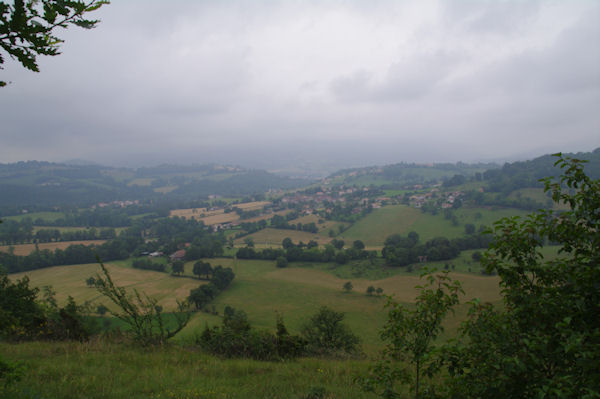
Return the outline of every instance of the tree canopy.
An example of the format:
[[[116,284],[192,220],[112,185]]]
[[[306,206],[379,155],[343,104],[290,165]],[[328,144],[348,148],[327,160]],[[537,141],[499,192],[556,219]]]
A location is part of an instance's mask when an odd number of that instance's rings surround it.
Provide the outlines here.
[[[594,180],[584,173],[583,162],[556,154],[559,158],[556,164],[564,171],[560,179],[544,178],[545,191],[550,192],[554,201],[568,205],[568,211],[541,210],[525,218],[515,217],[502,219],[495,223],[493,230],[493,242],[481,261],[489,273],[498,273],[504,304],[500,307],[475,301],[456,338],[441,347],[433,348],[410,337],[436,337],[441,319],[456,302],[460,286],[446,283],[433,290],[423,287],[417,301],[417,312],[413,313],[394,301],[382,336],[390,341],[380,360],[372,370],[371,377],[364,379],[365,389],[380,393],[385,398],[400,398],[401,385],[411,384],[416,398],[596,398],[600,396],[600,322],[600,310],[600,180]],[[409,360],[417,366],[416,383],[397,360],[413,355]],[[540,249],[549,244],[559,247],[557,256],[545,259]],[[430,327],[419,319],[429,314],[438,314]],[[424,382],[419,380],[421,369],[427,378]]]
[[[39,72],[37,60],[38,55],[54,56],[60,54],[59,50],[62,40],[53,33],[58,28],[67,28],[70,24],[87,29],[94,28],[100,20],[87,19],[85,15],[110,2],[105,0],[74,1],[64,0],[49,0],[33,1],[15,0],[12,4],[2,1],[0,5],[0,46],[11,58],[16,59],[26,68],[32,71]],[[0,52],[0,70],[4,61],[4,56]],[[0,81],[0,87],[6,85],[5,81]]]

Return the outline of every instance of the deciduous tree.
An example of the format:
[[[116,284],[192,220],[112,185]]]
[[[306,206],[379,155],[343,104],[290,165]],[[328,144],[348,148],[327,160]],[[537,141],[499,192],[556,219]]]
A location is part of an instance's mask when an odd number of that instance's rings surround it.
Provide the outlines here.
[[[494,224],[494,241],[481,261],[488,273],[495,272],[500,276],[504,305],[500,310],[488,304],[476,304],[463,328],[463,343],[455,346],[448,351],[451,394],[456,397],[473,398],[477,397],[496,398],[514,397],[525,398],[585,398],[600,397],[600,320],[600,287],[600,181],[591,179],[584,172],[583,161],[560,157],[555,165],[564,170],[559,180],[544,179],[546,192],[550,192],[554,201],[569,206],[569,211],[544,210],[530,215],[526,218],[504,218]],[[557,258],[545,259],[540,251],[546,241],[560,245]]]
[[[41,55],[55,56],[59,54],[60,43],[63,41],[53,33],[58,28],[67,28],[72,25],[87,29],[94,28],[99,21],[85,18],[87,14],[110,2],[103,0],[75,1],[65,0],[43,0],[35,1],[15,0],[11,3],[0,1],[0,46],[11,58],[15,58],[26,68],[32,71],[39,72],[36,56]],[[0,53],[0,70],[4,61],[4,54]],[[0,87],[6,85],[5,81],[0,81]]]

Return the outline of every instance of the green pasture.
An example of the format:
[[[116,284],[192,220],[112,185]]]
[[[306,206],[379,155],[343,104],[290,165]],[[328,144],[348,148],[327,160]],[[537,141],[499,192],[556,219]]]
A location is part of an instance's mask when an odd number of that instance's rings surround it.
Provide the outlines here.
[[[282,240],[288,237],[295,243],[301,241],[305,243],[305,244],[312,240],[317,241],[320,245],[324,245],[328,243],[332,240],[326,233],[313,233],[294,230],[282,229],[266,228],[250,235],[239,238],[233,242],[237,245],[244,245],[244,241],[248,236],[252,239],[257,247],[281,247]]]
[[[373,271],[359,276],[331,270],[332,264],[309,264],[293,263],[287,268],[277,269],[274,261],[244,260],[222,258],[218,259],[205,259],[213,266],[232,267],[236,276],[230,287],[218,296],[213,305],[220,316],[227,305],[246,311],[252,325],[258,328],[274,330],[276,314],[282,314],[289,331],[298,333],[303,323],[323,305],[346,313],[346,322],[361,339],[365,353],[374,353],[382,346],[378,333],[386,320],[385,297],[366,296],[368,286],[381,287],[386,295],[393,295],[396,301],[411,303],[418,292],[413,288],[422,282],[417,269],[412,273],[406,273],[406,269],[400,268],[378,274]],[[186,262],[184,277],[175,277],[168,274],[129,268],[128,261],[112,262],[107,265],[115,282],[131,291],[135,289],[157,299],[166,311],[174,310],[177,299],[184,299],[192,289],[207,282],[192,277],[193,262]],[[85,280],[99,272],[100,268],[97,264],[56,267],[27,272],[33,286],[41,287],[51,285],[56,292],[58,303],[64,303],[70,294],[80,303],[91,301],[94,308],[101,303],[110,308],[115,308],[94,289],[86,286]],[[453,275],[464,283],[466,293],[465,301],[474,297],[493,302],[499,301],[497,278],[457,273]],[[220,324],[221,317],[198,311],[187,327],[176,338],[177,342],[191,339],[207,325]],[[447,325],[450,331],[455,331],[466,311],[463,304],[455,317],[448,320]],[[342,287],[346,281],[351,281],[354,287],[351,292],[345,292]],[[24,273],[11,275],[11,279],[21,278]]]
[[[134,185],[146,187],[151,186],[153,181],[156,179],[152,178],[137,178],[128,182],[127,185],[130,186]]]
[[[33,229],[33,233],[35,233],[40,230],[57,230],[62,233],[64,232],[85,231],[86,231],[90,228],[78,226],[80,227],[70,226],[34,226]]]
[[[165,186],[154,188],[153,191],[165,194],[170,192],[178,188],[178,186],[174,185],[170,185],[172,186]]]
[[[61,218],[65,217],[64,213],[60,212],[33,212],[29,213],[25,213],[17,215],[7,216],[3,216],[2,219],[9,220],[21,221],[26,218],[30,218],[33,221],[37,219],[42,219],[46,221],[49,221],[53,222]]]
[[[341,222],[330,220],[326,220],[314,214],[306,215],[289,221],[290,224],[294,224],[303,223],[301,224],[315,223],[318,229],[318,233],[321,235],[328,236],[330,230],[333,230],[336,235],[338,234],[340,226],[342,226],[345,228],[351,224],[346,222]],[[321,221],[321,223],[318,222]]]
[[[517,216],[524,217],[532,212],[513,208],[480,207],[463,207],[458,209],[455,213],[459,222],[461,225],[469,223],[474,224],[478,228],[482,225],[489,227],[493,227],[493,223],[504,217],[510,217]],[[461,226],[461,231],[464,231],[464,226]]]
[[[465,235],[465,224],[472,223],[478,229],[481,225],[491,227],[495,221],[503,217],[524,216],[530,212],[512,208],[478,207],[462,207],[453,212],[456,216],[458,224],[454,225],[451,220],[446,219],[441,211],[436,215],[424,213],[419,209],[404,205],[391,205],[377,209],[355,223],[338,237],[345,240],[348,244],[355,240],[362,240],[369,249],[379,249],[383,247],[386,238],[393,234],[400,234],[405,235],[411,231],[415,231],[419,234],[421,243],[439,236],[450,238],[461,237]]]
[[[358,221],[347,230],[342,233],[339,238],[344,239],[348,244],[355,240],[362,240],[368,248],[374,249],[383,247],[386,238],[393,234],[406,234],[411,231],[416,231],[419,235],[422,242],[438,236],[444,236],[450,238],[462,236],[465,228],[461,226],[454,226],[440,214],[436,215],[421,212],[419,209],[404,205],[390,205],[373,211],[368,215]]]

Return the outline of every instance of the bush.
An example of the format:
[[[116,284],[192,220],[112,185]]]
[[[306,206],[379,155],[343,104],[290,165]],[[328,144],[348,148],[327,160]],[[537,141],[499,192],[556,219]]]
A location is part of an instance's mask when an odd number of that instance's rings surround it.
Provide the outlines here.
[[[344,318],[344,313],[334,311],[323,305],[316,314],[311,317],[309,321],[302,327],[301,334],[307,343],[306,349],[308,353],[316,355],[330,355],[344,353],[352,354],[359,352],[359,347],[360,339],[350,331],[350,330],[342,321]]]
[[[264,330],[253,330],[248,322],[246,313],[227,306],[222,326],[210,328],[207,325],[196,341],[204,349],[214,354],[231,358],[238,357],[260,360],[275,360],[285,358],[293,358],[301,355],[304,351],[305,342],[299,337],[288,334],[281,317],[277,317],[277,331],[276,335]]]
[[[24,373],[23,365],[9,362],[4,360],[0,357],[0,394],[7,393],[8,390],[13,383],[20,381]]]
[[[276,262],[276,266],[279,268],[284,268],[288,266],[288,262],[286,258],[282,256],[281,256],[277,258]]]
[[[84,319],[82,314],[83,308],[75,303],[72,297],[69,297],[66,307],[58,308],[50,287],[45,287],[46,298],[43,302],[38,299],[39,288],[29,288],[29,280],[26,276],[15,283],[11,282],[6,275],[0,275],[0,338],[11,340],[48,339],[55,340],[86,340],[96,329],[91,319]]]
[[[99,263],[103,274],[95,276],[95,284],[98,291],[113,302],[118,307],[119,311],[117,312],[110,311],[111,314],[129,325],[135,341],[143,345],[147,345],[162,344],[182,330],[187,324],[191,316],[189,311],[187,302],[183,302],[177,301],[178,306],[178,310],[173,313],[176,324],[175,329],[170,329],[166,327],[162,307],[157,304],[157,300],[135,290],[133,296],[129,295],[123,287],[116,286],[104,264]]]

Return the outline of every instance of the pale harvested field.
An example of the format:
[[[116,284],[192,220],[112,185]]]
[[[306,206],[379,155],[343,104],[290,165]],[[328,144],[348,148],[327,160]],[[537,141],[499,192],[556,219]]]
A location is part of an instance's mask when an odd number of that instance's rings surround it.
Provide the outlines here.
[[[33,226],[33,233],[35,233],[40,230],[57,230],[61,232],[61,233],[65,232],[76,231],[85,231],[90,229],[86,227],[64,226]],[[100,228],[96,228],[97,231]]]
[[[114,309],[110,301],[98,293],[97,289],[88,287],[84,280],[101,272],[99,264],[87,264],[85,265],[59,266],[10,275],[11,280],[21,279],[24,275],[28,275],[30,279],[30,285],[36,287],[53,286],[57,292],[56,297],[59,304],[64,304],[70,294],[77,302],[92,301],[97,305],[101,303],[110,308]],[[159,303],[166,310],[172,310],[176,308],[176,299],[186,299],[190,291],[205,282],[189,278],[173,277],[168,274],[143,270],[119,267],[107,264],[108,269],[115,284],[125,288],[131,293],[135,289],[157,299]]]
[[[201,221],[206,225],[212,225],[233,222],[239,220],[239,216],[235,212],[225,213],[223,209],[221,209],[210,211],[205,208],[190,208],[188,209],[178,209],[170,211],[170,216],[174,216]],[[248,203],[238,204],[233,206],[247,211],[263,209],[266,205],[270,205],[272,203],[265,201],[257,201]],[[245,220],[246,221],[256,221],[266,219],[273,216],[266,215]],[[204,214],[204,218],[200,216]]]
[[[240,220],[240,222],[257,222],[261,220],[266,220],[271,218],[275,215],[285,216],[288,213],[292,211],[288,210],[282,210],[284,211],[280,211],[267,214],[251,218]]]
[[[215,215],[202,218],[196,217],[195,219],[202,222],[206,225],[210,225],[226,223],[233,222],[239,220],[239,216],[236,213],[233,212],[229,213],[223,213]]]
[[[141,186],[150,186],[154,180],[154,178],[138,178],[131,181],[126,185],[130,186],[134,185]]]
[[[266,206],[271,204],[271,202],[267,201],[256,201],[252,202],[245,203],[239,204],[235,204],[231,206],[236,207],[246,211],[261,209],[265,207]]]
[[[71,245],[75,245],[82,244],[87,246],[92,245],[98,245],[102,244],[106,242],[106,240],[88,240],[84,241],[69,241],[46,243],[42,243],[38,244],[39,250],[43,250],[47,249],[51,251],[58,249],[64,250]],[[35,244],[20,244],[18,245],[13,245],[15,255],[24,256],[28,255],[35,251]],[[0,251],[5,252],[9,252],[10,246],[0,246]]]
[[[168,193],[178,188],[178,186],[164,186],[162,187],[158,187],[153,189],[154,193],[155,192],[164,193],[162,194]]]

